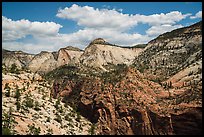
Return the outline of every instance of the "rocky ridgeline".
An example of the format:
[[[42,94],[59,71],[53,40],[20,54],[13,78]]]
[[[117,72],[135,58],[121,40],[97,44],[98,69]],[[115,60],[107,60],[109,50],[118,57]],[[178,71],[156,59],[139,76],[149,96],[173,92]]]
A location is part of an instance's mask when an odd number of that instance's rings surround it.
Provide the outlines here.
[[[2,126],[3,134],[15,134],[26,135],[30,134],[31,135],[38,134],[42,135],[46,134],[59,135],[73,135],[77,134],[85,135],[92,134],[91,127],[92,123],[82,116],[67,104],[63,103],[58,99],[55,99],[50,96],[51,88],[52,86],[41,77],[40,75],[32,73],[25,72],[21,72],[20,74],[11,73],[3,74],[2,79]],[[10,121],[7,120],[10,119]]]
[[[122,135],[126,134],[131,135],[135,134],[138,135],[148,135],[187,134],[201,134],[201,128],[202,98],[202,82],[196,87],[183,87],[177,88],[169,86],[170,87],[165,87],[159,83],[151,81],[145,78],[144,75],[134,68],[128,68],[124,67],[117,71],[105,73],[102,76],[94,77],[85,76],[77,80],[73,77],[69,80],[62,78],[58,78],[57,82],[61,88],[58,95],[62,97],[64,101],[69,103],[73,107],[77,108],[83,116],[89,119],[97,127],[96,134],[109,135]],[[188,117],[195,117],[198,119],[188,119]],[[187,123],[187,125],[182,125],[183,121]]]
[[[5,50],[2,51],[3,63],[4,65],[5,63],[6,67],[11,67],[12,64],[16,64],[16,66],[20,69],[25,68],[30,70],[33,72],[37,72],[41,74],[43,74],[55,69],[56,68],[62,66],[66,64],[75,64],[79,62],[79,58],[83,52],[79,49],[74,47],[69,46],[65,48],[61,48],[58,52],[51,52],[43,51],[38,54],[34,55],[29,54],[22,52],[20,57],[19,53],[18,53]]]
[[[70,80],[56,75],[54,79],[59,83],[61,88],[58,96],[62,95],[65,99],[68,102],[79,110],[83,116],[87,117],[97,128],[97,134],[106,134],[110,135],[131,134],[147,135],[162,134],[201,134],[202,117],[202,57],[201,55],[202,51],[200,47],[202,43],[201,24],[199,23],[190,27],[168,33],[168,38],[165,34],[148,43],[144,50],[136,57],[132,66],[118,65],[111,71],[93,76],[87,74],[85,75],[74,71],[66,76],[70,77]],[[105,47],[109,48],[104,40],[99,39],[99,42],[95,41],[89,45],[82,56],[87,52],[87,56],[85,60],[90,60],[89,64],[98,62],[98,56],[102,52],[97,50]],[[93,56],[93,60],[89,58]],[[77,78],[79,74],[81,78]],[[75,102],[74,105],[70,102]],[[54,74],[58,73],[52,72]]]
[[[140,72],[145,73],[148,75],[157,75],[160,80],[165,80],[171,77],[181,71],[185,71],[183,70],[187,68],[192,64],[196,65],[198,69],[192,69],[193,73],[197,73],[198,71],[201,75],[201,73],[199,69],[203,69],[200,62],[202,62],[202,21],[191,26],[185,28],[181,28],[161,35],[157,38],[149,42],[146,47],[134,61],[135,66]]]
[[[88,119],[92,124],[88,124],[87,128],[91,134],[108,135],[130,135],[134,134],[139,135],[190,135],[202,133],[202,47],[202,21],[191,26],[175,30],[161,35],[157,38],[151,41],[146,45],[140,45],[139,47],[125,48],[110,44],[101,38],[96,39],[89,44],[84,51],[77,50],[73,48],[63,48],[56,52],[51,53],[45,52],[35,55],[27,65],[35,72],[35,76],[31,76],[36,86],[25,88],[31,91],[36,98],[40,98],[44,95],[48,98],[47,101],[51,104],[50,108],[54,113],[43,113],[47,110],[42,108],[43,119],[39,124],[49,116],[58,117],[60,113],[62,120],[61,126],[54,118],[55,126],[64,134],[88,134],[87,130],[80,131],[80,127],[69,130],[70,125],[66,121],[65,117],[60,111],[57,115],[55,112],[63,108],[66,109],[62,104],[67,104],[84,117]],[[27,77],[23,78],[24,74],[17,74],[4,73],[6,71],[14,72],[15,68],[12,64],[10,70],[6,69],[7,64],[2,66],[4,77],[16,77],[13,83],[14,85]],[[52,83],[47,87],[40,87],[45,90],[40,93],[38,89],[42,83]],[[40,77],[39,72],[46,73],[40,81],[35,78]],[[55,104],[58,100],[63,102],[58,109]],[[7,101],[9,97],[3,91],[3,99]],[[80,125],[81,121],[77,124],[77,117],[72,125]],[[43,128],[43,134],[46,134],[48,131]],[[14,58],[11,56],[3,56],[3,58]],[[50,99],[56,100],[55,103],[49,102]],[[39,102],[46,104],[46,99]],[[7,112],[9,107],[4,107]],[[3,90],[6,82],[3,82]],[[15,99],[11,104],[15,105]],[[31,72],[27,70],[26,75]],[[65,126],[63,131],[60,130]],[[19,109],[25,111],[27,113],[24,109]]]
[[[99,68],[105,71],[109,71],[104,67],[110,64],[114,65],[121,64],[125,64],[130,65],[134,59],[143,49],[144,48],[127,48],[111,45],[113,44],[110,44],[103,39],[102,38],[98,38],[91,42],[79,59],[82,64],[87,66],[95,68]]]
[[[6,67],[11,67],[13,63],[14,64],[19,68],[22,68],[27,65],[27,63],[31,61],[34,56],[33,54],[29,54],[19,51],[10,51],[3,49],[2,50],[2,63],[6,65]]]
[[[34,55],[29,54],[22,52],[20,53],[24,56],[19,56],[19,54],[18,53],[5,50],[4,49],[2,53],[3,55],[3,64],[7,65],[5,66],[9,68],[12,64],[16,64],[18,68],[25,68],[30,70],[33,72],[37,72],[41,74],[44,74],[49,72],[61,66],[66,65],[80,65],[94,68],[104,70],[102,71],[107,71],[107,68],[103,66],[111,65],[124,64],[130,65],[135,57],[137,56],[139,52],[140,52],[145,48],[126,48],[113,45],[107,42],[103,39],[102,38],[98,38],[98,39],[93,40],[87,47],[84,51],[74,47],[69,46],[65,48],[61,48],[58,52],[51,52],[43,51],[38,54]]]

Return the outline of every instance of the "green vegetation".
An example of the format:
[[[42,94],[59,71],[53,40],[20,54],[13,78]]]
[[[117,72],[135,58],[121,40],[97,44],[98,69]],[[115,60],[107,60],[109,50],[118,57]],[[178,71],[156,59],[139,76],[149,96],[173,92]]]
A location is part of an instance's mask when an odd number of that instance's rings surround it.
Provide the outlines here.
[[[39,111],[40,109],[41,111],[40,106],[38,101],[35,101],[34,106],[34,110]]]
[[[12,88],[9,87],[9,83],[6,83],[5,86],[4,90],[10,90]]]
[[[60,103],[60,99],[59,97],[55,103],[54,107],[58,110],[59,108]]]
[[[72,120],[69,115],[70,114],[66,114],[65,116],[65,120],[70,121]]]
[[[142,73],[144,73],[144,69],[145,70],[149,68],[148,65],[142,65],[137,69]]]
[[[30,94],[26,94],[25,100],[23,102],[26,107],[31,108],[35,105],[32,103],[35,101],[31,98],[31,94],[29,93]]]
[[[77,116],[76,121],[80,122],[81,118],[81,116],[79,112],[75,112],[77,113]]]
[[[40,127],[36,128],[34,122],[31,126],[29,123],[28,128],[27,134],[30,135],[39,135],[40,131],[41,131]]]
[[[20,74],[19,69],[17,67],[15,63],[13,64],[12,64],[10,69],[9,72],[12,73]]]
[[[144,48],[148,45],[146,44],[138,44],[132,47],[133,48]]]
[[[162,85],[164,89],[168,89],[172,88],[172,82],[171,81],[169,82],[164,82]]]
[[[50,122],[50,117],[47,117],[47,118],[46,122]]]
[[[2,120],[2,135],[13,135],[17,132],[14,130],[14,124],[18,123],[16,122],[14,117],[13,116],[12,112],[13,112],[12,108],[9,108],[9,112],[8,113],[4,113],[3,111]]]
[[[65,76],[67,77],[65,78],[72,80],[70,79],[74,79],[78,78],[78,75],[76,73],[78,70],[78,68],[74,66],[66,65],[62,66],[60,66],[60,67],[53,70],[54,71],[49,72],[44,76],[46,80],[56,79],[61,78]]]
[[[6,90],[5,95],[6,97],[10,97],[10,89],[12,88],[9,87],[9,83],[6,83],[5,86],[4,90]]]
[[[57,113],[55,113],[56,117],[54,120],[58,121],[57,122],[61,124],[62,120],[60,115]]]
[[[61,113],[63,113],[63,109],[62,106],[60,106],[58,111]]]
[[[88,131],[90,135],[94,135],[95,131],[95,127],[96,129],[95,124],[92,124],[90,129]]]
[[[20,100],[20,88],[19,90],[18,86],[16,86],[16,90],[14,98],[16,98],[17,101]]]
[[[111,72],[106,72],[102,73],[101,77],[100,75],[101,79],[105,82],[103,83],[110,83],[114,85],[118,82],[124,77],[125,77],[127,70],[128,67],[124,64],[119,64],[115,66],[114,70],[110,71]]]
[[[16,103],[17,112],[18,111],[19,111],[21,107],[21,106],[19,99]]]
[[[47,134],[45,135],[52,135],[53,134],[53,130],[50,128],[47,130]]]
[[[7,97],[10,97],[10,90],[7,90],[5,93],[6,98]]]
[[[7,68],[6,70],[7,66],[6,68],[5,63],[2,63],[2,72],[3,74],[7,74]]]

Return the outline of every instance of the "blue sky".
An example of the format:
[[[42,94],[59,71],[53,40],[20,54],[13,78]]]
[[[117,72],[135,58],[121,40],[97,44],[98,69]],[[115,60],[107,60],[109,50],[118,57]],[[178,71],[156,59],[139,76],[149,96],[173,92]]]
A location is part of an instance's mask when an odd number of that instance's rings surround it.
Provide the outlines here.
[[[20,50],[31,53],[38,53],[42,50],[55,51],[61,48],[69,45],[76,46],[83,49],[90,43],[90,41],[98,37],[102,37],[109,42],[123,46],[130,46],[141,43],[146,43],[150,40],[157,37],[160,34],[178,28],[190,25],[199,21],[202,20],[202,2],[2,2],[2,28],[3,48],[11,50]]]

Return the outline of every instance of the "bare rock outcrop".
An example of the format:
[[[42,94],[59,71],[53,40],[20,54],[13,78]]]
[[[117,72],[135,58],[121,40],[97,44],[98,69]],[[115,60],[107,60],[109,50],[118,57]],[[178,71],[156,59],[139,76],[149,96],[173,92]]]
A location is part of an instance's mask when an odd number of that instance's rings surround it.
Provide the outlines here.
[[[81,57],[80,58],[80,62],[85,65],[96,68],[99,68],[103,70],[107,70],[103,67],[109,64],[115,64],[113,65],[121,64],[125,64],[130,65],[135,57],[144,49],[142,48],[127,48],[121,47],[114,45],[110,44],[103,39],[102,38],[98,38],[98,39],[93,40],[85,50]]]
[[[51,52],[42,52],[39,54],[35,55],[35,56],[32,60],[28,65],[28,69],[29,69],[34,72],[39,72],[46,73],[51,71],[61,66],[69,64],[77,64],[79,62],[79,58],[83,52],[84,51],[74,49],[66,48],[61,48],[57,53]]]

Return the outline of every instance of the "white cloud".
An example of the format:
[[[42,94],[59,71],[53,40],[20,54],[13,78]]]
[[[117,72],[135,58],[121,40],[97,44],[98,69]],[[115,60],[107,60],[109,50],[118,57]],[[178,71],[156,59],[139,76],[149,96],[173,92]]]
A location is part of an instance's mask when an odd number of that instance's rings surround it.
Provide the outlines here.
[[[173,11],[165,14],[163,13],[159,14],[147,15],[142,15],[138,14],[132,15],[128,14],[124,14],[114,9],[112,10],[102,9],[98,9],[98,8],[94,9],[93,7],[86,6],[82,7],[75,4],[74,4],[69,8],[67,7],[63,9],[59,9],[58,12],[56,16],[62,18],[66,19],[70,19],[76,21],[78,25],[90,28],[104,29],[114,29],[120,31],[125,31],[130,28],[137,25],[138,22],[145,23],[151,25],[170,24],[174,24],[191,15],[190,13],[184,14],[178,11]],[[122,9],[119,10],[122,11]]]
[[[97,38],[99,37],[103,38],[107,41],[113,44],[117,44],[123,46],[129,46],[141,43],[145,43],[150,40],[151,40],[151,37],[145,36],[147,35],[143,35],[136,33],[132,34],[124,33],[119,33],[118,31],[114,31],[106,29],[102,30],[98,30],[90,28],[88,29],[84,29],[72,34],[62,34],[60,38],[61,38],[61,41],[66,40],[67,42],[67,43],[75,45],[76,44],[81,47],[80,48],[84,49],[92,40]]]
[[[196,13],[195,16],[190,16],[190,19],[202,18],[202,11],[200,11]]]
[[[56,51],[60,48],[65,47],[69,45],[78,47],[84,49],[90,42],[96,38],[100,37],[113,44],[124,46],[129,46],[141,43],[146,43],[160,34],[183,26],[176,23],[180,21],[191,15],[190,13],[184,14],[177,11],[173,11],[165,14],[163,13],[158,14],[146,15],[134,14],[136,15],[122,13],[122,9],[99,9],[88,6],[79,6],[74,3],[71,7],[67,7],[63,9],[59,9],[56,16],[60,18],[76,21],[77,24],[83,28],[76,32],[64,34],[59,33],[59,30],[62,26],[59,24],[52,22],[32,22],[28,20],[23,19],[15,21],[2,16],[2,36],[3,42],[2,44],[3,48],[13,50],[22,50],[31,53],[38,53],[43,50],[52,51]],[[138,23],[148,24],[150,27],[144,35],[137,33],[128,33],[128,29],[129,30],[138,25]],[[28,35],[32,35],[33,37],[31,41],[17,42],[16,40],[26,37]]]
[[[134,15],[134,17],[137,21],[142,23],[146,23],[152,26],[154,26],[164,24],[174,24],[182,20],[191,15],[190,13],[184,14],[180,13],[182,12],[177,11],[173,11],[165,14],[163,13],[159,14],[147,15],[142,15],[138,14]]]
[[[63,9],[59,9],[59,10],[56,16],[62,18],[66,19],[70,19],[76,21],[78,25],[90,28],[105,29],[107,29],[121,31],[121,32],[130,28],[137,24],[137,20],[136,20],[131,16],[128,15],[130,14],[123,14],[113,9],[114,10],[102,9],[95,9],[92,7],[86,6],[82,7],[75,4],[74,4],[69,8],[67,7]]]
[[[146,31],[147,35],[152,36],[157,36],[163,33],[172,31],[172,30],[183,27],[185,26],[181,25],[177,25],[163,24],[164,25],[157,26],[153,26]]]
[[[15,21],[14,21],[3,16],[2,17],[2,37],[3,41],[14,40],[22,38],[26,37],[25,36],[30,34],[37,37],[48,36],[50,36],[57,35],[59,30],[62,26],[53,22],[40,22],[34,21],[36,22],[31,22],[28,20],[23,19]]]

